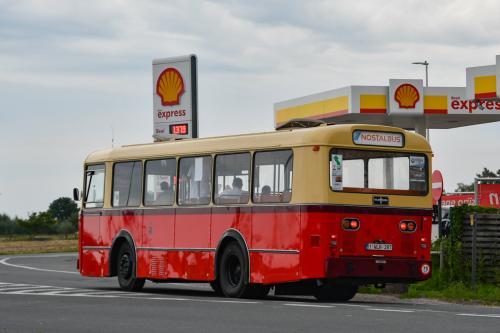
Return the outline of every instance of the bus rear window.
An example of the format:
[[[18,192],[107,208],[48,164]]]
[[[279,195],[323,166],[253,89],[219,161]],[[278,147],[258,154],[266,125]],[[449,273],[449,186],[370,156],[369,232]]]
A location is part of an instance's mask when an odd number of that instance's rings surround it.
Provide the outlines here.
[[[391,194],[414,195],[426,195],[428,187],[427,160],[426,156],[421,154],[360,150],[341,149],[332,149],[330,157],[330,185],[333,191]]]

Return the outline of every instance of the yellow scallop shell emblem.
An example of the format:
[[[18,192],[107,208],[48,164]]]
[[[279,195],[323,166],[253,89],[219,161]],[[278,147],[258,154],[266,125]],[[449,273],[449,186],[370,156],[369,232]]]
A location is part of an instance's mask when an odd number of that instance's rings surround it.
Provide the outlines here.
[[[161,100],[163,106],[167,106],[176,105],[180,103],[180,98],[184,91],[184,83],[181,75],[177,69],[171,68],[166,68],[160,75],[157,81],[156,92],[160,96]]]
[[[416,87],[410,84],[402,84],[396,89],[395,93],[394,98],[398,103],[400,108],[415,108],[416,103],[418,102],[420,98],[419,93]]]

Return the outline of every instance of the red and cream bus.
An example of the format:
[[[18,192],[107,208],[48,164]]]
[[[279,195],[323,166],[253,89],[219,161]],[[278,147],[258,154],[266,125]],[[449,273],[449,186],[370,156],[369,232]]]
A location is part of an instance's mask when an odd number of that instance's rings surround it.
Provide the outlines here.
[[[79,227],[79,272],[85,276],[108,277],[117,276],[120,288],[132,291],[142,289],[146,280],[157,282],[183,281],[209,282],[217,293],[230,297],[264,297],[273,287],[276,294],[310,294],[321,300],[348,300],[356,294],[359,285],[426,280],[431,276],[430,250],[432,201],[429,185],[432,152],[428,142],[420,135],[393,127],[362,125],[322,125],[314,128],[290,129],[266,133],[133,145],[92,153],[85,159],[81,217]]]

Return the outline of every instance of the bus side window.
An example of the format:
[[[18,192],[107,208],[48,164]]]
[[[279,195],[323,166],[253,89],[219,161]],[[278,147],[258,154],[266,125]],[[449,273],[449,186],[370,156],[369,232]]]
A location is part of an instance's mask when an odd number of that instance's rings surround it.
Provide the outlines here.
[[[145,166],[145,182],[144,202],[145,206],[173,205],[175,196],[176,178],[176,160],[172,158],[170,159],[154,160],[146,161]]]
[[[281,203],[291,201],[293,170],[293,154],[292,150],[282,150],[278,151],[258,152],[254,154],[253,189],[253,195],[252,200],[256,203]]]
[[[142,162],[137,161],[135,162],[125,162],[115,163],[113,170],[112,204],[113,207],[123,207],[130,206],[134,207],[139,206],[141,201],[142,169]]]
[[[202,156],[200,157],[193,157],[181,158],[179,164],[178,198],[178,205],[194,205],[209,204],[211,200],[212,166],[212,156]]]
[[[105,164],[100,164],[98,165],[91,165],[86,168],[85,177],[85,191],[83,199],[85,208],[99,208],[103,207],[104,199],[105,170]]]
[[[250,182],[250,153],[238,153],[236,154],[231,154],[217,155],[215,161],[215,174],[214,203],[219,204],[239,204],[248,203]]]

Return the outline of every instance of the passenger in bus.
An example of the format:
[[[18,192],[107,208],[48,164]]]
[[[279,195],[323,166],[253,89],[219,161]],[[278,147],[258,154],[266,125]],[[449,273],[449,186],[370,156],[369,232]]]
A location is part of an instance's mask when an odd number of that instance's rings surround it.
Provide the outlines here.
[[[271,192],[271,188],[269,185],[266,185],[262,186],[260,194],[258,197],[258,202],[270,202],[274,201]]]
[[[243,184],[242,179],[238,177],[234,177],[232,184],[232,188],[226,189],[222,192],[221,196],[225,196],[232,197],[239,196],[242,194],[242,190]]]
[[[264,185],[261,190],[261,195],[270,195],[271,193],[271,189],[269,185]]]
[[[158,193],[155,203],[157,205],[164,205],[171,204],[173,201],[173,193],[172,189],[168,183],[164,181],[160,183],[160,186],[161,192]]]
[[[232,184],[232,187],[227,185],[225,186],[224,191],[220,194],[220,198],[222,201],[222,203],[242,203],[248,201],[248,193],[242,190],[243,184],[242,179],[238,177],[234,177]]]

